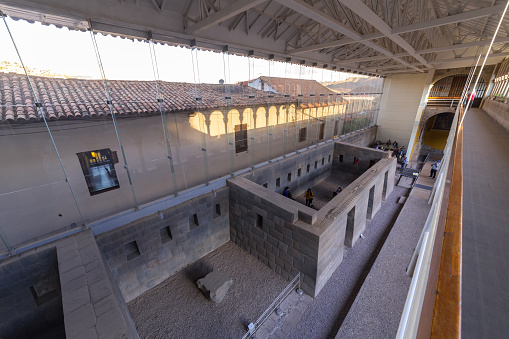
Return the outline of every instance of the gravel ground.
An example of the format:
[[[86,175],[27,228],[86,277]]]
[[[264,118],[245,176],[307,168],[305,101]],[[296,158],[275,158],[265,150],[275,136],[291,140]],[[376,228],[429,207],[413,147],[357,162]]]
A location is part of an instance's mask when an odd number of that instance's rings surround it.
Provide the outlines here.
[[[229,242],[177,273],[159,285],[155,287],[128,303],[128,307],[137,329],[141,338],[240,338],[245,332],[248,324],[255,321],[289,283],[251,255],[233,243]],[[196,281],[212,271],[214,268],[233,278],[233,284],[222,303],[215,304],[207,299],[196,286]]]
[[[410,190],[405,188],[395,187],[393,192],[383,204],[381,208],[372,221],[367,220],[367,226],[364,233],[365,239],[359,239],[354,247],[346,250],[344,260],[317,297],[313,301],[304,314],[299,324],[289,333],[288,338],[334,338],[354,301],[357,294],[370,270],[402,207],[397,201],[400,196],[407,196]]]

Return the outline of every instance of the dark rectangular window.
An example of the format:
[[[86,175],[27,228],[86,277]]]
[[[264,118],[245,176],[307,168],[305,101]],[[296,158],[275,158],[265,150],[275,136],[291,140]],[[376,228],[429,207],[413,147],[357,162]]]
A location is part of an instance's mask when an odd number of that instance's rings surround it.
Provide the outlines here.
[[[236,153],[238,153],[243,152],[248,150],[248,143],[247,128],[247,124],[241,124],[235,126],[235,147]]]
[[[303,127],[305,128],[301,128],[299,134],[299,142],[301,142],[306,141],[307,135],[307,127]]]
[[[322,158],[322,167],[325,163],[325,158]]]
[[[328,158],[328,163],[332,162],[331,161],[331,155],[329,155]]]
[[[190,221],[191,221],[190,224],[190,228],[191,230],[194,229],[199,226],[199,223],[197,214],[195,212],[192,217]]]
[[[298,168],[297,176],[300,177],[301,175],[301,168]]]
[[[264,183],[263,186],[263,187],[267,188],[268,187],[268,183]]]
[[[308,164],[306,169],[306,173],[309,173],[310,171],[310,164]]]
[[[78,158],[87,184],[90,195],[94,195],[119,188],[119,181],[118,181],[115,169],[114,164],[118,162],[116,152],[113,152],[109,149],[101,149],[92,151],[77,153]]]
[[[261,215],[257,214],[256,221],[256,226],[262,229],[263,227],[263,217]]]
[[[221,208],[219,203],[215,205],[215,212],[217,216],[221,216]]]
[[[172,240],[172,236],[171,231],[169,226],[166,226],[160,229],[160,233],[161,241],[163,244],[171,240]]]
[[[339,162],[343,162],[343,155],[339,155]]]
[[[287,178],[287,182],[291,182],[291,173],[288,173]]]
[[[277,188],[280,187],[280,178],[277,178],[276,181],[276,186]]]
[[[138,247],[136,241],[133,241],[125,245],[124,246],[124,250],[126,255],[127,261],[129,261],[139,256],[140,254],[139,248]]]
[[[314,168],[317,169],[318,165],[318,161],[315,161]]]
[[[320,126],[319,139],[320,140],[324,139],[324,130],[325,124],[321,124]]]

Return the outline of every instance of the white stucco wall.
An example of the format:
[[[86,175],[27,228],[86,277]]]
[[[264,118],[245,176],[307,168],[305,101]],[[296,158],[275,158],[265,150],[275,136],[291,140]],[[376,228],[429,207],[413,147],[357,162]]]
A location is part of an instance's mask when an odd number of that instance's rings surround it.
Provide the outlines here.
[[[191,116],[187,113],[170,114],[166,117],[175,167],[177,190],[174,186],[160,116],[124,119],[117,119],[137,202],[141,205],[186,189],[205,182],[204,148],[207,152],[209,181],[230,173],[230,165],[236,170],[248,167],[317,143],[319,132],[317,118],[325,122],[324,139],[332,138],[335,119],[339,119],[342,109],[330,107],[308,110],[297,115],[299,121],[286,123],[281,113],[279,120],[275,112],[281,108],[272,106],[269,111],[269,128],[266,127],[266,107],[257,108],[257,120],[254,120],[251,108],[229,110],[228,118],[232,121],[227,127],[229,133],[225,134],[224,115],[219,111],[212,112],[210,128],[205,128],[204,115],[197,113]],[[0,230],[12,245],[68,227],[73,224],[81,225],[81,219],[64,176],[55,150],[43,123],[33,123],[22,125],[0,125],[0,137],[2,145],[0,184]],[[89,223],[134,208],[135,204],[113,124],[111,119],[95,120],[56,121],[49,124],[71,186],[85,222]],[[119,161],[115,166],[120,188],[91,196],[76,153],[104,149],[105,147],[117,152]],[[235,153],[235,136],[231,132],[236,124],[240,123],[239,114],[244,115],[244,121],[248,126],[248,152]],[[307,141],[298,142],[298,131],[300,127],[308,127]],[[178,141],[174,117],[178,126]],[[341,119],[339,129],[343,127]]]
[[[262,87],[262,82],[260,78],[257,79],[249,83],[248,85],[253,88],[267,92],[278,93],[277,91],[268,84],[266,83],[265,82],[263,90]],[[281,93],[279,94],[283,94],[285,93]]]
[[[399,145],[407,147],[411,139],[412,132],[416,122],[418,124],[423,107],[419,107],[422,103],[423,93],[425,99],[429,86],[426,86],[428,76],[427,72],[422,74],[396,74],[388,76],[385,80],[380,110],[377,121],[378,129],[377,139],[384,142],[389,139],[398,141]]]

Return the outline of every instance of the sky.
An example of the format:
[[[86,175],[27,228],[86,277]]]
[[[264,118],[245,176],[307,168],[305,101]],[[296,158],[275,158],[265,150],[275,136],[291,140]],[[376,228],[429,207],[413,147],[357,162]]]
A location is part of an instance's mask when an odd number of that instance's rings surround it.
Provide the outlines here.
[[[160,79],[164,81],[198,83],[218,83],[222,78],[227,84],[256,78],[261,75],[292,78],[311,79],[321,82],[339,81],[355,75],[274,61],[225,54],[180,47],[155,44],[154,50]],[[7,18],[6,22],[23,60],[25,66],[68,76],[79,76],[100,79],[101,75],[90,32],[73,31],[66,28],[61,28]],[[149,43],[96,34],[98,48],[106,78],[113,80],[154,80],[155,78]],[[0,21],[0,61],[20,62],[5,24]]]

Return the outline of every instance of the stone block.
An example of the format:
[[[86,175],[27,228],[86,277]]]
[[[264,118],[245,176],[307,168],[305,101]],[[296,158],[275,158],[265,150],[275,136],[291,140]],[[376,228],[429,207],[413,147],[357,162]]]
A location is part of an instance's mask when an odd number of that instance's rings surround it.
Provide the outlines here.
[[[216,303],[218,303],[222,301],[231,285],[233,284],[233,280],[222,273],[218,271],[213,271],[203,278],[198,280],[197,283],[198,288],[203,292],[208,299]]]
[[[61,284],[64,284],[79,277],[80,276],[85,275],[85,270],[83,266],[79,266],[64,273],[60,273],[60,280]]]
[[[76,337],[90,328],[92,328],[96,323],[96,317],[93,308],[91,304],[87,304],[79,308],[66,315],[64,320],[65,324],[65,330],[67,338],[74,338]]]
[[[91,271],[87,272],[87,274],[86,278],[89,285],[91,285],[103,279],[107,278],[106,272],[104,267],[101,266]]]
[[[126,325],[124,320],[120,309],[118,306],[114,306],[114,307],[110,309],[97,318],[96,330],[99,338],[111,339],[120,338],[127,338],[127,334]]]
[[[282,251],[286,253],[288,250],[288,245],[280,241],[278,245],[278,248]]]
[[[112,308],[117,304],[115,299],[113,295],[111,295],[93,304],[95,314],[98,317]]]
[[[61,284],[61,288],[62,294],[66,294],[83,287],[87,285],[87,280],[85,275],[81,275],[75,279],[64,284]]]
[[[77,339],[94,339],[98,338],[95,327],[92,327],[81,333],[75,338]]]
[[[72,257],[65,261],[59,261],[58,265],[59,267],[59,272],[62,274],[72,269],[77,267],[82,266],[81,258],[78,251]]]
[[[90,297],[87,286],[84,286],[77,289],[62,294],[62,301],[64,316],[83,306],[90,302]]]
[[[99,281],[93,284],[88,286],[88,289],[90,294],[90,298],[92,301],[94,303],[112,294],[111,286],[109,281],[105,276],[105,279]]]

